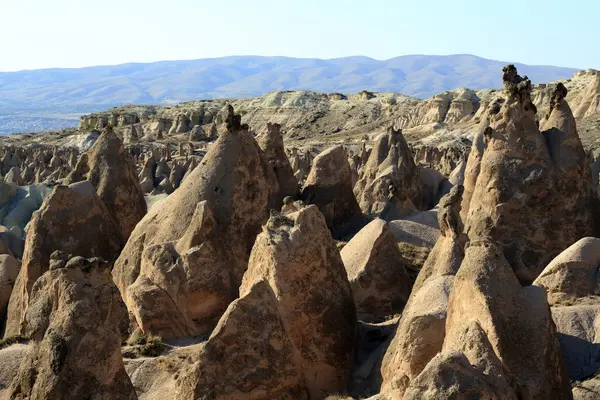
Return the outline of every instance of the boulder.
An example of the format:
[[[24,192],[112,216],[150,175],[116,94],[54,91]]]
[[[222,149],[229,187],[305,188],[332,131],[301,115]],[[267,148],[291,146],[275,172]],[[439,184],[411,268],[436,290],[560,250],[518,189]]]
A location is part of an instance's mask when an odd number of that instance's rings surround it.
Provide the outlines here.
[[[125,371],[121,355],[119,323],[123,309],[119,293],[110,277],[110,264],[95,258],[71,257],[63,252],[55,252],[52,257],[50,269],[41,276],[33,288],[26,316],[27,328],[25,332],[32,340],[31,348],[17,375],[13,380],[10,387],[11,399],[77,399],[86,398],[137,399],[134,389]]]
[[[410,284],[403,258],[388,223],[381,219],[375,219],[358,232],[344,247],[340,253],[348,275],[358,315],[362,319],[380,318],[400,313],[406,303],[410,290]]]
[[[113,269],[113,276],[130,311],[135,315],[138,326],[146,333],[150,332],[167,338],[186,336],[210,332],[231,301],[237,297],[237,291],[248,264],[248,259],[256,236],[269,215],[268,206],[276,179],[257,143],[230,106],[227,130],[212,146],[200,164],[172,195],[154,206],[135,228]]]
[[[340,146],[335,146],[322,152],[314,159],[311,170],[302,189],[301,198],[305,204],[315,204],[324,216],[334,237],[342,237],[359,230],[364,223],[364,218],[352,190],[351,173],[344,148]]]
[[[25,315],[34,283],[49,267],[50,256],[56,249],[89,257],[99,257],[114,262],[122,247],[123,240],[118,227],[104,204],[96,194],[94,188],[87,180],[70,186],[56,186],[51,195],[46,198],[41,207],[31,220],[25,245],[21,269],[9,302],[5,337],[23,334],[26,327]]]

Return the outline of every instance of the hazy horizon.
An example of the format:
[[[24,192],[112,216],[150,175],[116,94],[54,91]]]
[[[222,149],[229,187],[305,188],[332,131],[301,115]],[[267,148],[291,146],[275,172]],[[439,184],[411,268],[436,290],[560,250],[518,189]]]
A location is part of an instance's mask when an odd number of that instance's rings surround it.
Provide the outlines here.
[[[581,0],[572,0],[566,8],[564,2],[533,0],[527,2],[508,0],[499,5],[469,0],[442,3],[431,0],[412,2],[377,0],[370,2],[332,0],[325,2],[313,0],[284,3],[270,0],[215,2],[187,0],[173,0],[167,4],[158,0],[110,0],[83,3],[75,0],[32,1],[3,3],[3,13],[6,17],[0,27],[0,36],[13,39],[0,42],[0,72],[56,68],[72,68],[227,57],[235,55],[329,59],[362,56],[382,61],[405,55],[445,55],[468,54],[492,60],[583,69],[600,67],[600,56],[588,49],[596,48],[595,38],[600,37],[600,28],[594,20],[600,5]]]

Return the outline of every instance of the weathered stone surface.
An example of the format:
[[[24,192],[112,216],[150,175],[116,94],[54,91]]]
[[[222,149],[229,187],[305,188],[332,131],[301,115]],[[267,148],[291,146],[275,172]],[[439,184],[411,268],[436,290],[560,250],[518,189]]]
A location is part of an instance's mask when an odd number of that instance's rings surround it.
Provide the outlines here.
[[[293,346],[286,332],[278,310],[278,302],[272,289],[266,281],[258,281],[239,298],[231,303],[207,342],[201,351],[198,361],[178,383],[179,398],[201,398],[242,400],[247,399],[257,400],[280,399],[284,400],[309,399],[308,394],[300,366]]]
[[[25,315],[34,283],[49,267],[50,256],[54,251],[59,250],[88,257],[100,257],[107,260],[115,260],[122,246],[123,241],[119,229],[103,203],[96,194],[93,186],[89,182],[85,181],[68,186],[57,186],[49,197],[45,199],[40,209],[33,217],[28,230],[21,270],[9,302],[5,337],[12,336],[24,333],[26,326]]]
[[[471,242],[466,250],[464,260],[455,278],[449,303],[443,352],[447,354],[457,351],[463,352],[471,364],[483,370],[497,369],[496,376],[504,369],[511,372],[499,379],[514,389],[519,396],[532,399],[572,399],[569,379],[563,366],[559,345],[555,335],[555,328],[544,291],[540,288],[533,286],[522,288],[503,254],[501,247],[490,242]],[[473,346],[492,347],[483,355],[477,351],[472,351]],[[494,361],[497,356],[501,363]]]
[[[277,177],[278,187],[274,193],[273,206],[272,208],[277,209],[281,207],[283,199],[287,196],[297,197],[299,190],[298,182],[294,176],[290,163],[285,152],[283,138],[280,130],[281,125],[268,123],[266,131],[257,137],[257,141],[259,145],[264,152],[265,157]]]
[[[403,310],[410,292],[410,284],[402,256],[389,226],[384,220],[376,219],[362,229],[344,247],[341,252],[341,256],[348,275],[358,315],[361,319],[383,317],[399,313]]]
[[[473,187],[465,225],[469,238],[473,241],[491,238],[500,245],[506,258],[522,282],[531,283],[549,261],[561,251],[581,237],[590,235],[593,228],[589,210],[594,206],[587,190],[579,190],[570,194],[574,197],[573,213],[581,212],[581,216],[570,220],[563,217],[563,206],[571,209],[570,200],[565,200],[562,169],[567,167],[572,180],[587,179],[581,168],[570,169],[569,163],[580,164],[576,132],[572,131],[566,140],[556,138],[548,142],[538,129],[536,122],[536,107],[531,101],[531,84],[527,77],[521,78],[513,65],[504,68],[505,99],[490,112],[490,126],[483,131],[487,145],[482,155],[476,182]],[[553,111],[550,117],[565,129],[566,108],[562,107],[563,114]],[[468,176],[477,170],[475,161],[467,171]],[[470,187],[469,179],[465,179],[465,186]]]
[[[118,328],[123,308],[119,294],[110,276],[110,265],[98,259],[70,258],[66,253],[56,252],[52,257],[50,269],[34,285],[26,317],[27,325],[26,333],[33,341],[32,347],[10,387],[11,399],[79,399],[84,398],[137,399],[136,394],[123,365],[120,347],[121,333]]]
[[[305,204],[315,204],[324,216],[334,237],[340,237],[356,231],[361,228],[365,220],[352,190],[351,173],[344,148],[340,146],[335,146],[320,153],[313,161],[311,170],[302,189],[301,197]]]
[[[424,206],[423,191],[419,170],[415,164],[410,150],[401,131],[396,131],[390,127],[386,134],[379,139],[372,150],[369,157],[361,171],[360,178],[355,187],[354,192],[364,213],[377,215],[383,211],[388,201],[390,193],[390,187],[393,187],[393,195],[399,199],[399,205],[400,209],[396,211],[397,216],[406,215],[419,209]]]
[[[256,240],[250,259],[249,266],[240,289],[240,294],[243,298],[258,282],[267,282],[278,301],[277,308],[283,325],[293,347],[296,361],[311,398],[324,398],[327,394],[338,393],[347,390],[351,372],[356,324],[356,314],[350,286],[340,255],[332,239],[323,216],[315,206],[309,206],[292,215],[272,217]]]
[[[168,337],[186,336],[210,331],[229,303],[237,297],[237,290],[247,266],[249,255],[262,223],[267,220],[271,189],[276,185],[274,173],[269,167],[258,145],[246,128],[240,125],[240,118],[230,109],[228,129],[212,146],[200,164],[172,195],[154,206],[135,228],[113,269],[113,276],[130,311],[135,314],[137,323],[144,331]]]
[[[446,276],[430,277],[417,292],[412,292],[410,301],[405,308],[394,337],[389,346],[382,361],[381,372],[383,382],[381,388],[381,392],[389,395],[393,398],[401,398],[411,381],[420,374],[431,359],[442,349],[445,333],[445,328],[448,299],[454,278],[454,276],[448,275]]]
[[[7,308],[10,297],[22,264],[11,255],[5,254],[0,254],[0,321],[5,321]]]
[[[137,178],[134,166],[126,153],[122,142],[112,129],[105,129],[88,153],[88,172],[86,177],[96,189],[97,193],[119,226],[124,240],[128,238],[135,226],[146,213],[146,205],[143,194]]]
[[[426,280],[433,276],[455,275],[459,268],[464,257],[464,247],[467,239],[463,232],[464,227],[460,217],[460,210],[463,191],[463,187],[459,185],[452,188],[449,194],[445,196],[440,200],[438,213],[438,221],[440,228],[441,234],[420,271],[413,286],[412,292],[415,293],[420,289]]]
[[[595,295],[600,297],[600,281],[598,278],[598,265],[600,265],[600,239],[587,237],[580,240],[562,252],[553,260],[546,267],[534,282],[535,285],[545,288],[548,293],[548,300],[550,304],[558,303],[577,298],[582,297]]]

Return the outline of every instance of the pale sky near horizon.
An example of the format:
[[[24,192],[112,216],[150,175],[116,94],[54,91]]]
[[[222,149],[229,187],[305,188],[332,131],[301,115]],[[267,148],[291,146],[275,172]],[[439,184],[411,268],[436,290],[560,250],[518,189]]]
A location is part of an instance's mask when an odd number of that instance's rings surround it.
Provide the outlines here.
[[[504,0],[498,1],[478,0],[215,0],[0,0],[0,71],[62,67],[72,67],[244,55],[332,58],[359,55],[382,59],[411,54],[471,54],[495,60],[579,68],[600,68],[600,54],[598,50],[600,1],[594,0]]]

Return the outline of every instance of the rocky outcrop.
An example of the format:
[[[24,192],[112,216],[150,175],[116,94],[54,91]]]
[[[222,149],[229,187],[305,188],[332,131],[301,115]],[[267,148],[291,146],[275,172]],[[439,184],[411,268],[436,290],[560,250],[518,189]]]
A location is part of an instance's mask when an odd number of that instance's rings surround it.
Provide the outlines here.
[[[77,167],[65,181],[65,184],[75,183],[85,177],[96,188],[96,192],[120,227],[121,234],[126,241],[134,227],[146,213],[146,203],[135,172],[134,166],[126,153],[122,142],[112,129],[112,127],[104,130],[86,156],[79,159]]]
[[[342,262],[323,217],[315,206],[308,206],[295,213],[284,216],[274,214],[263,228],[263,232],[258,236],[250,258],[249,266],[240,289],[240,297],[231,304],[203,349],[194,369],[180,383],[180,398],[201,398],[206,395],[213,398],[258,399],[323,399],[329,394],[347,391],[350,378],[356,320],[351,291]]]
[[[77,399],[86,398],[137,399],[134,389],[125,371],[120,350],[121,334],[118,327],[123,308],[118,291],[111,279],[109,264],[96,258],[71,257],[64,253],[56,252],[51,257],[49,270],[42,275],[33,287],[26,316],[27,324],[26,335],[32,339],[31,349],[10,386],[11,399]]]
[[[59,250],[88,257],[99,257],[112,261],[116,259],[123,245],[123,241],[119,229],[104,204],[96,194],[94,188],[87,180],[70,186],[57,186],[49,197],[45,199],[41,207],[31,220],[25,245],[22,266],[9,302],[5,337],[23,334],[26,328],[25,315],[34,284],[49,268],[50,255],[55,251]]]
[[[257,141],[264,153],[266,159],[277,177],[278,187],[274,194],[274,203],[272,208],[277,209],[281,207],[283,199],[287,196],[297,197],[299,190],[298,183],[294,175],[289,161],[285,152],[283,138],[280,130],[281,126],[278,124],[272,124],[268,123],[266,131],[257,137]]]
[[[420,271],[413,286],[411,294],[403,313],[394,337],[389,346],[383,359],[381,369],[383,381],[380,392],[393,396],[402,396],[412,382],[423,370],[428,363],[442,348],[445,336],[445,327],[449,295],[456,275],[464,256],[464,247],[466,240],[463,233],[463,227],[460,217],[460,207],[463,190],[462,186],[454,186],[450,193],[441,199],[437,215],[441,232],[440,236]]]
[[[341,237],[356,231],[362,227],[364,220],[361,210],[352,191],[351,174],[347,159],[346,152],[342,146],[335,146],[320,153],[313,161],[312,168],[302,189],[301,198],[305,204],[315,204],[324,216],[334,237]]]
[[[542,133],[546,141],[550,155],[554,165],[554,181],[556,190],[554,207],[556,211],[550,229],[554,230],[556,247],[561,250],[583,237],[591,235],[595,233],[594,209],[600,207],[596,191],[593,185],[589,163],[577,131],[575,119],[565,99],[568,90],[559,82],[553,92],[549,112],[546,119],[541,124]]]
[[[358,315],[362,320],[367,319],[379,318],[401,313],[410,292],[410,283],[402,256],[388,223],[381,219],[375,219],[358,232],[344,247],[341,252],[341,256],[348,275]]]
[[[276,179],[257,143],[230,108],[227,131],[212,146],[200,164],[171,196],[154,206],[135,228],[113,269],[113,276],[129,309],[133,314],[138,325],[143,331],[160,335],[165,338],[186,336],[209,332],[231,301],[237,297],[237,290],[247,266],[250,251],[261,226],[268,218],[268,207],[271,196],[271,188],[276,187]]]
[[[383,212],[391,196],[397,199],[396,203],[400,209],[394,211],[395,219],[414,212],[423,206],[423,191],[420,178],[419,171],[415,164],[410,150],[401,132],[391,128],[377,141],[360,173],[360,178],[354,188],[354,192],[364,213],[371,215],[378,215]]]
[[[598,266],[600,262],[600,239],[594,238],[583,238],[558,255],[543,271],[533,284],[546,290],[562,351],[567,371],[571,380],[576,381],[587,379],[597,373],[600,366],[600,349],[598,344],[600,340],[600,303],[597,296],[600,296],[600,281],[598,277]]]
[[[7,254],[0,254],[0,321],[5,321],[7,308],[12,291],[20,270],[21,263],[11,255]]]
[[[490,126],[483,131],[488,142],[480,161],[479,170],[472,192],[465,224],[468,236],[473,241],[489,238],[500,245],[506,258],[522,282],[531,283],[553,257],[580,237],[589,235],[593,229],[589,216],[593,205],[590,201],[589,192],[580,190],[570,194],[575,198],[574,205],[569,204],[567,211],[571,216],[580,211],[581,216],[574,217],[574,221],[561,217],[565,211],[559,205],[566,205],[563,190],[573,185],[567,185],[561,177],[561,169],[568,168],[572,181],[587,180],[581,169],[572,169],[565,158],[580,166],[576,140],[555,140],[548,142],[538,129],[536,121],[536,107],[531,101],[531,84],[529,79],[520,77],[513,65],[504,68],[505,100],[499,103],[490,113]],[[474,163],[467,167],[465,186],[471,188],[470,178],[477,168]],[[562,121],[566,115],[556,115],[552,118]],[[569,137],[576,134],[573,130]]]
[[[500,247],[490,242],[472,241],[466,251],[465,258],[456,276],[449,302],[443,353],[462,352],[474,367],[491,375],[503,386],[512,388],[515,397],[535,399],[572,399],[570,384],[562,363],[560,347],[555,337],[555,328],[544,291],[536,287],[521,287]]]

